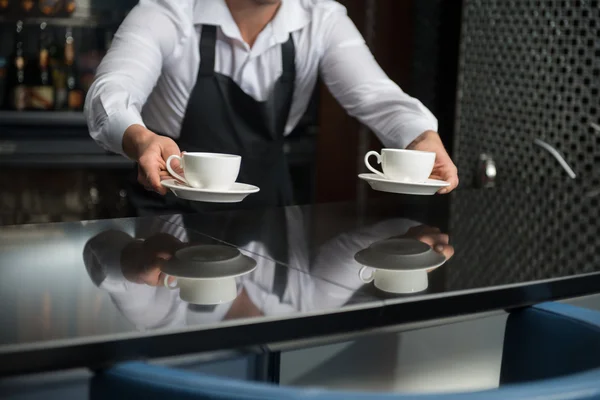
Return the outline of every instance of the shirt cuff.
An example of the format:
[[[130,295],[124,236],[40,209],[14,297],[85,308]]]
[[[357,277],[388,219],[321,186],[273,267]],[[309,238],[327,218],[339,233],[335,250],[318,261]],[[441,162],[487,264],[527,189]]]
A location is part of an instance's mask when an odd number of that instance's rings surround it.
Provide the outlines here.
[[[140,115],[137,111],[129,109],[125,109],[110,115],[105,128],[108,135],[106,135],[107,139],[107,147],[113,151],[128,158],[123,149],[123,144],[122,144],[124,133],[131,125],[138,124],[146,127]]]
[[[432,121],[420,120],[418,121],[414,121],[404,124],[400,129],[398,137],[398,143],[395,144],[403,149],[410,145],[416,138],[422,134],[427,131],[433,131],[437,132],[438,128],[437,121]]]

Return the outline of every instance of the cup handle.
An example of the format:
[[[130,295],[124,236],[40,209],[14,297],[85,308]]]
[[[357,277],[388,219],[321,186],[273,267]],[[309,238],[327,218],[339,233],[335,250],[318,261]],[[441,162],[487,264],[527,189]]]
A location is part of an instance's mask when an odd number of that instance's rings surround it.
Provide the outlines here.
[[[173,159],[177,159],[180,163],[180,165],[183,165],[183,161],[181,156],[176,155],[172,155],[167,159],[166,164],[166,166],[169,173],[171,175],[177,179],[189,185],[186,179],[174,171],[170,164]]]
[[[377,170],[369,164],[369,158],[374,155],[377,159],[377,163],[381,165],[381,155],[375,151],[370,151],[365,155],[364,160],[366,167],[372,172],[386,179],[388,178],[381,172]]]
[[[373,281],[374,280],[375,272],[376,271],[372,271],[370,276],[366,278],[365,279],[364,273],[369,267],[364,266],[360,269],[359,273],[359,277],[361,281],[367,284]]]
[[[168,278],[169,280],[169,276],[167,275],[166,275],[163,282],[164,286],[169,289],[172,290],[179,288],[178,282],[175,283],[175,285],[169,285]]]

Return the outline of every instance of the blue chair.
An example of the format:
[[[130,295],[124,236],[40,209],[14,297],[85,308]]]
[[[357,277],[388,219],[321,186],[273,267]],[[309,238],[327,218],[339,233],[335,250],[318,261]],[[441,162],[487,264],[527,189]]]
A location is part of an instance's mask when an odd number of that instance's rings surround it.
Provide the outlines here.
[[[547,303],[513,312],[509,317],[506,328],[501,377],[502,386],[498,389],[467,393],[411,395],[350,392],[293,388],[207,376],[164,367],[135,362],[122,364],[99,373],[92,379],[91,399],[118,399],[141,398],[145,399],[234,400],[306,399],[319,400],[458,400],[543,399],[547,398],[577,400],[600,399],[600,313],[558,303]]]
[[[536,381],[574,374],[600,367],[600,313],[596,311],[559,303],[546,303],[522,309],[510,314],[506,325],[500,381],[501,385]]]

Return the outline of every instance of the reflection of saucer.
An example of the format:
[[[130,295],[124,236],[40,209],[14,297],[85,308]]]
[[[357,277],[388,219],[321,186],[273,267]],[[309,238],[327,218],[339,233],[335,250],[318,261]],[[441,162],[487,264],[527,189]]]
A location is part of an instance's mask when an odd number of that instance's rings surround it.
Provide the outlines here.
[[[255,186],[236,182],[229,190],[215,190],[196,188],[191,187],[174,179],[162,180],[161,184],[172,191],[177,197],[187,200],[207,202],[218,203],[235,203],[240,202],[245,199],[248,195],[258,192],[260,189]]]
[[[443,255],[436,252],[427,244],[415,239],[403,238],[395,238],[380,241],[373,243],[370,247],[359,252],[355,256],[355,260],[362,265],[383,270],[400,271],[415,271],[432,269],[440,266],[444,264],[446,259]]]
[[[176,252],[172,259],[167,262],[161,269],[166,274],[164,285],[171,289],[179,289],[181,299],[192,304],[201,305],[222,304],[234,300],[237,296],[236,277],[250,273],[256,268],[256,261],[242,254],[237,248],[223,245],[198,245],[185,248]],[[169,284],[169,275],[178,279],[175,284]]]
[[[355,256],[355,260],[364,266],[359,270],[359,277],[365,284],[374,281],[374,286],[385,292],[399,294],[416,293],[427,289],[428,285],[427,270],[441,266],[446,260],[444,256],[436,252],[427,244],[415,239],[405,238],[392,238],[373,243],[370,247],[359,252]],[[370,275],[366,274],[370,271]]]
[[[433,195],[436,193],[442,188],[451,185],[447,182],[438,180],[429,179],[424,182],[406,182],[389,180],[381,177],[375,174],[365,174],[359,174],[359,178],[366,181],[374,190],[391,193],[415,195]]]
[[[161,269],[165,274],[176,277],[190,279],[216,279],[230,277],[235,277],[252,272],[256,267],[256,261],[253,259],[240,253],[240,251],[234,247],[222,245],[198,245],[179,250],[175,254]]]

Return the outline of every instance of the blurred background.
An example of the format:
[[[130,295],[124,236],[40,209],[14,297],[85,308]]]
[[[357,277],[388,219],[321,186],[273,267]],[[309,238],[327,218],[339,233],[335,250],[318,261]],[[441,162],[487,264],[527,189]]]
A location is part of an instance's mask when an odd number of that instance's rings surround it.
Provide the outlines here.
[[[557,151],[577,176],[574,181],[590,186],[591,199],[582,215],[593,218],[598,205],[594,187],[600,187],[600,174],[595,166],[600,160],[600,7],[597,0],[519,0],[343,0],[345,6],[386,73],[408,93],[420,99],[439,119],[441,136],[458,165],[461,178],[461,191],[502,186],[553,184],[574,180],[540,141]],[[137,1],[127,0],[0,0],[0,225],[133,216],[124,188],[127,175],[134,166],[130,161],[102,150],[89,137],[81,109],[83,97],[118,25]],[[355,199],[363,203],[375,194],[355,176],[363,170],[362,156],[369,150],[381,148],[375,136],[347,115],[320,83],[307,113],[294,133],[287,140],[288,161],[294,180],[297,204]],[[30,102],[11,94],[16,86],[34,92]],[[402,199],[407,203],[428,204],[437,198]],[[490,194],[488,202],[476,206],[494,205],[494,196]],[[474,205],[458,205],[458,211]]]

